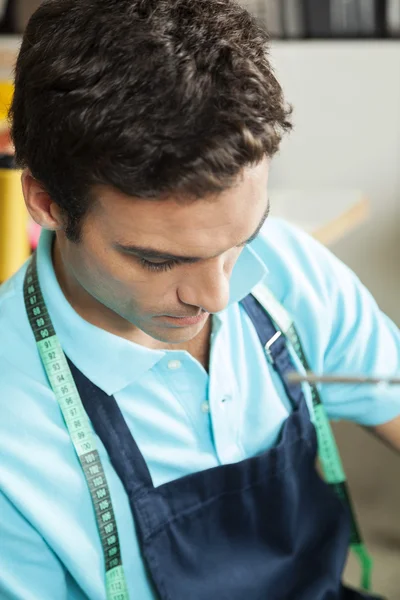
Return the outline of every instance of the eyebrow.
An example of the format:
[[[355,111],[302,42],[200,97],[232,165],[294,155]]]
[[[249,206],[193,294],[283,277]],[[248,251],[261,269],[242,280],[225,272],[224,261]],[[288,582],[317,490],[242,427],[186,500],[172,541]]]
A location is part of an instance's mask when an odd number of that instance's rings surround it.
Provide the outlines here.
[[[148,247],[121,244],[117,242],[114,245],[117,249],[127,253],[133,254],[145,259],[169,261],[174,261],[187,264],[192,264],[206,259],[199,257],[191,257],[173,254]],[[268,205],[256,230],[247,240],[237,245],[238,248],[243,247],[251,243],[257,238],[269,215],[270,211],[270,202],[268,199]]]

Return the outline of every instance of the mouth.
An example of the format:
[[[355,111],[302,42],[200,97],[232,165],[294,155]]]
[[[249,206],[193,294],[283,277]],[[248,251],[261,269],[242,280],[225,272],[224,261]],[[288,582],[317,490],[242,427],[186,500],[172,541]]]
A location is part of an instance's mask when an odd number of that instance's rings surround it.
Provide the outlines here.
[[[177,317],[165,316],[157,317],[157,319],[176,327],[183,327],[196,325],[206,320],[209,315],[207,312],[203,312],[198,315],[194,317]]]

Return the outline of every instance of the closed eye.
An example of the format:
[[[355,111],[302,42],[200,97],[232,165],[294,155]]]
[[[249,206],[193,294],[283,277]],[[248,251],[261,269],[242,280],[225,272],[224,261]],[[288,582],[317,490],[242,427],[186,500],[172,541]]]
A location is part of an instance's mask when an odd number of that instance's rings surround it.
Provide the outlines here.
[[[140,264],[146,269],[152,272],[164,272],[172,269],[179,264],[179,261],[173,260],[166,261],[162,262],[152,262],[147,260],[143,258],[140,258]]]

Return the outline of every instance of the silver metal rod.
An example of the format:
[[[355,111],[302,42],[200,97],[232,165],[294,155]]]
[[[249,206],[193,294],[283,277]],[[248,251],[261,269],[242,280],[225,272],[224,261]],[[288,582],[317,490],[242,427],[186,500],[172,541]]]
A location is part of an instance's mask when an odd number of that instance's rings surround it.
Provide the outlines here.
[[[293,372],[288,375],[288,381],[292,383],[300,383],[305,382],[313,384],[353,384],[360,385],[358,384],[373,385],[400,385],[400,378],[392,377],[371,377],[352,375],[349,376],[340,374],[336,375],[319,375],[311,372],[307,372],[304,374]]]

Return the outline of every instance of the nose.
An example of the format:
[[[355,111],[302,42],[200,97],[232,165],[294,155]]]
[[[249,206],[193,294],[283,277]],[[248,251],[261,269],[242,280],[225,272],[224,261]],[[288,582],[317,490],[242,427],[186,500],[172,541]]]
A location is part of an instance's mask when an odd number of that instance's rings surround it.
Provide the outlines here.
[[[222,257],[217,257],[191,266],[178,288],[178,297],[182,303],[199,308],[211,314],[222,311],[228,305],[229,299],[229,287],[230,273],[225,270],[225,263]]]

